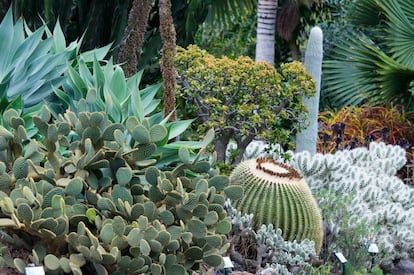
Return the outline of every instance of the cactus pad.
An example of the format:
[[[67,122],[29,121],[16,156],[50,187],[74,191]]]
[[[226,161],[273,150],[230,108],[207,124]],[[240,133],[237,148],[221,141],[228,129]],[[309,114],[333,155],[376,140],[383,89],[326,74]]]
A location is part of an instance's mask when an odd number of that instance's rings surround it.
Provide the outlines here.
[[[22,157],[20,157],[16,159],[13,165],[13,172],[17,180],[18,179],[22,179],[27,177],[29,171],[28,167],[28,163],[27,160]]]

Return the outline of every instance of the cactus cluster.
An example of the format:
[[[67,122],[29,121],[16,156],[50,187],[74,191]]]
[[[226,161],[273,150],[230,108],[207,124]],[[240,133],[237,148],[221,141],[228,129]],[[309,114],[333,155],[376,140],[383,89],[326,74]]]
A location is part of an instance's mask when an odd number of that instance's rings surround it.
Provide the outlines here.
[[[277,228],[281,228],[283,232],[283,237],[289,240],[297,240],[310,239],[314,241],[319,254],[322,244],[322,238],[323,234],[321,214],[317,204],[306,183],[296,170],[284,164],[277,162],[272,159],[261,158],[257,159],[250,159],[239,164],[233,171],[230,176],[231,185],[236,185],[243,186],[245,194],[242,198],[234,203],[235,207],[244,214],[254,214],[253,220],[254,228],[259,229],[262,224],[272,224]]]
[[[201,269],[204,264],[215,267],[222,265],[222,256],[229,246],[225,235],[231,231],[231,221],[224,209],[225,198],[237,199],[242,195],[242,188],[229,185],[229,177],[218,175],[204,155],[201,149],[196,158],[190,158],[189,148],[181,147],[178,153],[182,163],[172,169],[162,171],[154,165],[163,157],[156,154],[157,146],[167,135],[166,127],[158,124],[152,124],[147,118],[140,122],[134,117],[129,117],[124,124],[112,123],[103,112],[81,112],[77,114],[68,111],[55,120],[45,105],[39,115],[33,117],[34,125],[38,128],[40,140],[28,139],[24,127],[24,122],[10,110],[6,120],[12,131],[0,126],[0,209],[3,216],[0,220],[1,236],[11,245],[34,247],[29,260],[37,265],[44,265],[48,272],[81,274],[86,270],[99,274],[184,274]],[[26,259],[13,259],[5,252],[0,258],[2,262],[22,272],[28,263]],[[214,134],[209,132],[202,143],[206,146],[213,140]]]
[[[381,142],[371,142],[369,149],[364,147],[349,150],[339,151],[334,154],[317,154],[312,156],[306,152],[293,154],[290,164],[302,174],[320,203],[323,203],[323,197],[318,197],[318,193],[325,190],[338,194],[347,194],[351,198],[346,210],[351,219],[365,220],[368,227],[378,230],[371,240],[379,245],[389,260],[414,256],[414,240],[412,232],[414,225],[414,188],[405,184],[396,175],[397,171],[406,163],[406,152],[402,147],[394,145],[387,145]],[[325,219],[327,233],[337,235],[341,228],[336,228],[335,221]],[[334,206],[336,197],[328,203]]]
[[[317,258],[314,241],[306,239],[299,242],[295,241],[288,241],[284,240],[281,229],[274,229],[273,224],[263,225],[256,231],[252,228],[253,214],[246,214],[242,215],[240,211],[233,207],[230,200],[226,200],[225,207],[231,220],[233,225],[232,232],[232,236],[233,254],[239,253],[249,260],[250,267],[256,266],[256,270],[252,270],[254,273],[263,268],[260,274],[269,274],[267,272],[278,274],[293,274],[288,269],[298,269],[303,270],[307,268],[311,269],[310,262]],[[253,240],[253,244],[248,243],[250,238]],[[255,257],[255,259],[250,258]]]
[[[267,225],[269,226],[263,225],[255,234],[256,241],[258,245],[264,245],[266,248],[262,256],[267,266],[277,271],[277,274],[290,274],[285,267],[291,267],[293,266],[302,268],[310,265],[310,261],[317,258],[314,242],[307,239],[302,240],[301,242],[291,241],[285,241],[282,235],[282,231],[279,227],[275,230],[272,224]]]

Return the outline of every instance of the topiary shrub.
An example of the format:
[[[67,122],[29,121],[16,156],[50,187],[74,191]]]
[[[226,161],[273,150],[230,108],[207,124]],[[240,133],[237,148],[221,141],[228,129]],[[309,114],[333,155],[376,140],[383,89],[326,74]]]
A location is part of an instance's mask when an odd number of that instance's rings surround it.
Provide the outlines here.
[[[241,188],[230,186],[228,178],[211,169],[211,163],[204,158],[203,148],[194,160],[185,146],[179,149],[180,164],[173,169],[163,171],[154,166],[160,157],[155,154],[157,146],[167,135],[166,128],[158,124],[151,124],[147,118],[141,122],[135,117],[128,117],[125,124],[111,122],[103,112],[81,112],[77,114],[68,111],[55,120],[45,105],[38,116],[33,116],[33,121],[41,136],[41,142],[26,137],[23,120],[17,116],[10,117],[10,131],[0,125],[1,136],[4,140],[0,147],[0,207],[1,211],[0,226],[3,243],[1,262],[22,272],[27,264],[44,265],[48,273],[141,274],[185,274],[201,270],[203,265],[218,267],[223,264],[221,255],[229,248],[225,235],[231,231],[231,221],[223,207],[226,196],[235,200],[243,194]],[[28,259],[12,258],[4,247],[4,241],[10,247],[21,247],[32,250]],[[204,148],[213,140],[214,134],[210,131],[202,143]]]
[[[235,202],[234,206],[244,214],[253,214],[253,227],[258,230],[263,225],[273,224],[275,228],[280,228],[283,232],[283,238],[289,240],[298,240],[309,239],[315,241],[315,249],[319,253],[322,247],[323,233],[323,226],[320,210],[310,190],[302,176],[294,169],[284,164],[275,161],[271,159],[260,158],[247,160],[236,166],[230,176],[230,181],[232,185],[236,185],[243,186],[245,192],[243,198]]]
[[[224,161],[227,146],[232,139],[237,143],[238,155],[233,161],[234,165],[241,161],[246,147],[256,138],[261,138],[273,143],[279,143],[288,147],[293,145],[290,139],[299,128],[300,116],[306,109],[302,103],[302,96],[310,96],[314,94],[315,88],[314,82],[301,63],[297,62],[282,64],[279,72],[272,66],[264,62],[257,62],[247,57],[240,57],[233,60],[225,57],[221,58],[216,58],[194,46],[189,46],[188,49],[178,48],[175,63],[177,68],[179,89],[177,95],[185,109],[184,115],[188,118],[197,118],[195,126],[198,133],[203,134],[207,129],[214,128],[217,134],[214,144],[218,157],[218,161]]]

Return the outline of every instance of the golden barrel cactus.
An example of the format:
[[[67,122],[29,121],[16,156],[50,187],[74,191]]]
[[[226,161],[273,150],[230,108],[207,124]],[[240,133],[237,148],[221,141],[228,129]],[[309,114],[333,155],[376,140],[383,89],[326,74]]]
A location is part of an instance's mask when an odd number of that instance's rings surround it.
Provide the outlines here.
[[[234,206],[244,214],[253,214],[253,224],[256,230],[263,224],[272,224],[277,228],[282,229],[284,239],[299,241],[305,239],[309,239],[315,241],[315,247],[317,254],[321,250],[323,238],[323,226],[321,213],[316,201],[302,176],[293,168],[272,159],[261,158],[247,160],[239,164],[233,171],[230,176],[230,184],[243,186],[244,190],[244,195],[242,199],[234,202]]]

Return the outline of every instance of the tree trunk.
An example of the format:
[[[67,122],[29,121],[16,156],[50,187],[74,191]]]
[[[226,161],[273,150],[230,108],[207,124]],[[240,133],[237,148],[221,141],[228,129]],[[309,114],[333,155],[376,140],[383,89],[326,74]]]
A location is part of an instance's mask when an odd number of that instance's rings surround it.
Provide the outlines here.
[[[169,121],[176,121],[176,112],[175,114],[176,102],[175,94],[176,86],[176,72],[174,64],[174,59],[176,52],[176,34],[173,22],[173,19],[171,11],[171,0],[160,0],[159,3],[160,31],[161,37],[163,44],[162,50],[161,69],[163,78],[164,100],[164,116],[167,116],[172,113]]]
[[[274,52],[276,24],[276,17],[278,4],[278,0],[258,0],[258,16],[257,33],[256,50],[256,54],[255,61],[264,61],[274,66],[274,58],[275,54]]]
[[[242,140],[240,139],[236,139],[237,145],[238,151],[239,149],[239,154],[238,156],[232,164],[234,166],[239,164],[243,159],[246,149],[251,142],[252,142],[256,135],[254,134],[250,134]]]
[[[121,45],[120,51],[117,59],[119,63],[125,62],[123,68],[127,77],[134,75],[136,73],[139,61],[141,49],[143,45],[145,32],[147,25],[148,20],[152,5],[152,0],[134,0],[131,9],[129,13],[127,26],[125,29],[123,41]]]
[[[217,153],[217,162],[225,162],[226,160],[226,152],[227,148],[230,138],[227,136],[223,136],[225,135],[218,137],[215,138],[214,143],[214,148]]]

